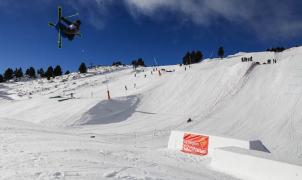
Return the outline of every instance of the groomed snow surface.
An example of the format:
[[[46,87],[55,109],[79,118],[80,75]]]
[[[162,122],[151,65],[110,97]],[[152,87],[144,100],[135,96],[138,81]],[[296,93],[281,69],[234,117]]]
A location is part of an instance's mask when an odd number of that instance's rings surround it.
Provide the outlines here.
[[[15,179],[90,179],[169,179],[173,180],[192,179],[201,180],[240,179],[242,175],[213,168],[210,164],[213,160],[211,156],[201,157],[187,154],[167,148],[170,133],[174,130],[187,131],[246,141],[260,140],[270,153],[270,159],[302,167],[302,93],[302,47],[288,49],[282,53],[265,52],[249,53],[239,53],[224,59],[207,59],[201,63],[188,66],[170,66],[158,67],[161,71],[161,75],[151,67],[139,68],[135,71],[130,67],[99,67],[91,70],[85,75],[75,73],[50,80],[42,79],[27,81],[5,83],[0,85],[0,180]],[[229,160],[235,151],[243,153],[235,148],[228,148],[219,154],[221,158]],[[241,62],[241,57],[253,57],[253,62]],[[277,59],[277,64],[262,64],[269,59]],[[110,91],[111,100],[107,100],[107,87]],[[224,154],[230,154],[229,158],[224,158]],[[190,117],[192,122],[186,123]],[[252,176],[245,179],[253,179]]]

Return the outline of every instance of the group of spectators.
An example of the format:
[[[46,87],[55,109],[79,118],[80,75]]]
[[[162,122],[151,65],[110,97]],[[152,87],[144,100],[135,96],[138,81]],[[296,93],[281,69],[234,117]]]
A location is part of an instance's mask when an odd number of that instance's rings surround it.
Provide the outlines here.
[[[253,61],[253,57],[242,57],[241,60],[242,62],[246,62]],[[268,59],[267,62],[262,63],[265,64],[273,64],[271,63],[276,64],[277,62],[277,60],[275,59]],[[261,64],[258,62],[256,62],[256,64]]]
[[[250,58],[245,57],[242,57],[241,60],[242,62],[246,62],[253,61],[253,57],[248,57]]]

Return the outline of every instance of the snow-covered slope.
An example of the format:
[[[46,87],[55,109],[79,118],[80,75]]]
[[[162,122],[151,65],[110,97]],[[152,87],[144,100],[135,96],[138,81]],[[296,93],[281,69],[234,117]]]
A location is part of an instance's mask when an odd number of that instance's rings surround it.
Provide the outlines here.
[[[277,159],[295,164],[302,165],[302,118],[300,98],[302,94],[302,47],[287,50],[282,53],[263,52],[251,53],[239,53],[222,60],[208,59],[201,63],[185,67],[176,65],[161,67],[161,76],[151,68],[139,68],[136,72],[130,67],[120,67],[114,68],[102,67],[92,70],[86,75],[73,74],[59,77],[50,81],[42,79],[32,81],[1,84],[0,89],[0,179],[96,179],[109,178],[144,179],[235,179],[212,170],[207,166],[210,159],[191,156],[169,151],[166,147],[170,131],[178,129],[248,140],[260,140]],[[253,57],[254,62],[241,62],[241,57]],[[277,64],[262,64],[269,59],[277,59]],[[107,101],[107,87],[110,91],[111,101]],[[193,119],[192,123],[187,123],[188,118]]]

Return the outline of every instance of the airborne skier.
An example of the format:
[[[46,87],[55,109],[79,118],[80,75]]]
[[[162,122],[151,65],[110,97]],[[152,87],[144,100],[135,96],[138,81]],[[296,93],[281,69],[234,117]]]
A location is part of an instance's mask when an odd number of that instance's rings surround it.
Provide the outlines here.
[[[54,27],[57,29],[58,33],[58,47],[61,48],[62,46],[62,37],[66,38],[71,41],[73,40],[76,35],[81,36],[80,32],[80,28],[81,22],[79,19],[73,22],[70,21],[65,17],[62,16],[62,8],[60,7],[58,7],[58,21],[56,25],[53,24],[55,23],[49,23],[48,22],[49,26]],[[78,12],[77,14],[70,16],[68,16],[68,18],[74,16],[78,15]]]
[[[68,40],[73,40],[75,36],[75,35],[79,35],[79,33],[81,22],[80,20],[77,20],[73,22],[71,22],[65,18],[63,17],[61,17],[62,22],[61,20],[56,26],[57,29],[61,29],[62,36],[68,38]]]

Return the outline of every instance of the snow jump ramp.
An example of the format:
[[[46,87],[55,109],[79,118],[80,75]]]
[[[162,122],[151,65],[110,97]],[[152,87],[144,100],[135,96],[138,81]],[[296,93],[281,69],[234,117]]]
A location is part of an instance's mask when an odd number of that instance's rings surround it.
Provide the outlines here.
[[[110,100],[106,100],[102,101],[91,108],[81,116],[81,118],[73,125],[92,125],[105,124],[116,123],[121,122],[127,119],[133,114],[139,102],[139,99],[135,96],[129,96],[125,97],[117,98]]]
[[[174,150],[197,155],[205,155],[211,157],[210,167],[214,169],[239,178],[251,180],[282,180],[286,179],[297,180],[302,180],[302,167],[300,166],[287,163],[275,160],[274,159],[267,148],[259,140],[253,141],[246,141],[223,137],[188,132],[176,131],[172,131],[168,143],[168,149]]]

